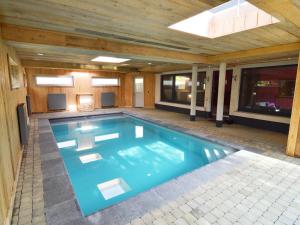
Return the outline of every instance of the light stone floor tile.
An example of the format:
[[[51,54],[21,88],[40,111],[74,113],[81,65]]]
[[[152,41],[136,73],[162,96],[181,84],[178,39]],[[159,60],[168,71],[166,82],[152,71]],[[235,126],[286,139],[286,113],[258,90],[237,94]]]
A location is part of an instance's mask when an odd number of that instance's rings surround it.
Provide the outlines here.
[[[300,159],[288,157],[284,153],[287,135],[236,125],[226,125],[222,128],[218,128],[211,122],[201,119],[195,122],[188,121],[188,116],[180,114],[157,110],[150,110],[110,109],[108,110],[99,110],[100,113],[127,111],[138,116],[178,127],[185,128],[188,133],[204,137],[244,149],[224,159],[225,163],[234,165],[230,170],[206,182],[187,193],[169,202],[164,203],[158,208],[144,214],[127,223],[130,224],[149,224],[153,225],[174,224],[182,225],[191,224],[199,224],[203,225],[216,224],[224,225],[231,224],[248,225],[287,224],[300,225]],[[48,114],[32,116],[30,128],[29,142],[23,153],[23,157],[17,187],[12,220],[13,225],[31,224],[46,225],[43,192],[43,176],[41,170],[42,161],[57,159],[57,154],[50,152],[41,158],[39,144],[38,118],[48,118]],[[59,117],[69,115],[83,115],[87,113],[53,113],[50,117]],[[214,163],[203,169],[203,172],[220,168],[218,163]],[[193,176],[193,172],[188,175]]]

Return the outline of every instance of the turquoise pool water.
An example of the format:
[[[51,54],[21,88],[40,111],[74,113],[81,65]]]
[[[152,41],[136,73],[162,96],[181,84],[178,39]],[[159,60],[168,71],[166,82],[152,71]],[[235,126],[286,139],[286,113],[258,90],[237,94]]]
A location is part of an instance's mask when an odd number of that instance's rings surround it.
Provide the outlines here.
[[[51,122],[51,126],[56,139],[60,154],[63,159],[72,185],[82,213],[87,216],[95,212],[129,198],[171,179],[222,158],[233,152],[233,150],[217,144],[179,132],[133,117],[124,115],[115,115],[95,118],[82,119],[63,122]]]

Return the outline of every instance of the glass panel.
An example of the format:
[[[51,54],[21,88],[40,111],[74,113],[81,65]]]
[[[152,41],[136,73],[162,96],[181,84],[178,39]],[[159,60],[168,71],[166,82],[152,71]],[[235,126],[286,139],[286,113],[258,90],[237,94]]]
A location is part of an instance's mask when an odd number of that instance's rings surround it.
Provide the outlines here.
[[[92,78],[92,86],[119,86],[119,79],[117,78]]]
[[[192,75],[190,72],[189,74],[177,75],[163,75],[161,78],[161,100],[163,101],[174,102],[184,104],[190,104],[191,98],[191,85]],[[197,82],[197,98],[196,105],[199,106],[204,106],[205,86],[205,84],[206,72],[200,72],[198,73]]]
[[[42,76],[36,76],[36,84],[40,86],[73,86],[73,77],[66,77]]]
[[[196,105],[199,106],[204,106],[205,89],[205,84],[206,72],[200,72],[198,73],[197,82],[197,94]]]
[[[144,86],[143,83],[143,78],[135,78],[135,93],[141,92],[142,94]]]
[[[242,69],[241,89],[239,107],[241,111],[246,111],[266,114],[270,114],[284,116],[290,116],[291,112],[294,92],[295,82],[297,67],[295,64],[290,66],[279,66],[275,67],[255,68]]]
[[[173,76],[171,75],[165,75],[160,78],[162,79],[161,86],[161,100],[164,101],[172,101],[173,99]]]
[[[191,75],[176,75],[175,78],[175,101],[181,103],[190,103],[191,99]]]

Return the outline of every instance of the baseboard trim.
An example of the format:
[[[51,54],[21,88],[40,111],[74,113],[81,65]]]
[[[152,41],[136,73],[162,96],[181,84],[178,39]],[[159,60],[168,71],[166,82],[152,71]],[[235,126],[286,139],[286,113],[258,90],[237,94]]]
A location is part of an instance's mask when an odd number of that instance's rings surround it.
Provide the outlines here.
[[[219,121],[220,120],[216,120],[216,127],[223,127],[223,120]]]
[[[196,116],[194,115],[190,115],[190,121],[195,121],[196,120]]]
[[[159,104],[155,104],[155,108],[158,109],[169,111],[178,112],[176,113],[188,114],[189,116],[190,112],[190,109],[186,108],[182,108],[174,106]],[[210,115],[210,112],[200,111],[201,110],[196,110],[196,116],[206,117]]]
[[[244,125],[256,128],[258,128],[273,131],[288,134],[289,130],[289,124],[282,123],[270,121],[256,119],[230,115],[230,119],[235,123]]]

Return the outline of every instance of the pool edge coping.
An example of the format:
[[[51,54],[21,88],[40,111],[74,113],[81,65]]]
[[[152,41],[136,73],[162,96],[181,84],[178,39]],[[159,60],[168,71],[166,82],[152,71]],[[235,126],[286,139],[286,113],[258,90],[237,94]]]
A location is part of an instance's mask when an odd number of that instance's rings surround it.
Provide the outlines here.
[[[190,129],[183,128],[172,125],[168,123],[165,123],[159,120],[155,120],[146,116],[136,115],[137,114],[121,111],[117,112],[107,113],[100,113],[89,115],[73,116],[63,116],[58,118],[56,117],[38,118],[38,131],[40,131],[40,123],[42,121],[46,121],[46,124],[44,124],[44,131],[48,130],[48,135],[51,135],[52,140],[53,141],[47,144],[56,146],[56,152],[60,153],[57,147],[54,135],[51,127],[50,120],[59,119],[65,119],[83,117],[88,117],[108,115],[117,114],[123,114],[131,116],[145,121],[150,122],[169,129],[189,135],[194,136],[192,137],[198,138],[219,144],[237,150],[239,146],[230,144],[230,146],[228,142],[220,142],[215,139],[210,138],[196,135],[188,132]],[[160,187],[164,185],[168,185],[170,183],[175,182],[189,176],[196,171],[201,170],[202,172],[204,168],[209,166],[222,160],[237,152],[234,152],[228,156],[224,158],[191,171],[183,174],[177,177],[167,181],[159,185],[147,190],[121,202],[116,204],[117,205],[121,204],[139,196],[145,193],[156,191]],[[79,211],[82,218],[77,218],[85,220],[89,218],[93,218],[96,217],[101,218],[101,214],[104,210],[108,211],[116,205],[114,205],[109,207],[85,217],[80,209],[79,204],[77,201],[68,173],[61,156],[58,157],[61,159],[64,167],[64,171],[61,175],[67,175],[66,180],[67,184],[71,186],[72,194],[72,198],[68,199],[75,201],[76,205],[77,213]],[[45,176],[45,167],[44,169],[45,160],[42,160],[42,172]],[[44,180],[50,177],[43,178],[43,184],[46,185]],[[40,136],[40,132],[39,132],[39,137],[38,139],[41,146]],[[45,204],[46,219],[47,217],[47,209]],[[86,225],[86,222],[92,222],[90,221],[83,221]],[[131,219],[133,218],[128,218],[128,223]],[[44,185],[44,196],[45,194],[45,187]],[[251,152],[254,152],[250,150],[244,149]],[[51,207],[54,207],[58,204],[56,204]],[[145,213],[149,211],[150,210],[146,210]],[[46,198],[45,201],[46,204]]]

